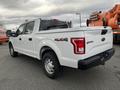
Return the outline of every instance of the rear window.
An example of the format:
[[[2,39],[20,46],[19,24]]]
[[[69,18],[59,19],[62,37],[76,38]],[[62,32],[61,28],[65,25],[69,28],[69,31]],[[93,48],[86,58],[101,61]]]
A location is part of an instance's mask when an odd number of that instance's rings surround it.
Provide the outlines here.
[[[56,20],[52,19],[54,20],[41,20],[40,25],[39,31],[40,29],[40,31],[45,30],[57,29],[70,28],[71,28],[71,24],[73,23],[69,22]]]

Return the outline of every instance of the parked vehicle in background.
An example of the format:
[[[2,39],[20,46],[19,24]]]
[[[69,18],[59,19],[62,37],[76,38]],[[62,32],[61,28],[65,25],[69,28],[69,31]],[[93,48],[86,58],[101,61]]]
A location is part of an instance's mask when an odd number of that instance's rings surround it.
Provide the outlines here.
[[[53,20],[47,20],[38,19],[24,23],[20,26],[16,32],[17,33],[10,34],[11,36],[9,42],[9,48],[10,54],[13,58],[14,57],[18,56],[18,53],[20,53],[42,60],[43,65],[44,69],[46,75],[51,78],[55,78],[60,72],[61,67],[64,66],[80,69],[87,69],[98,65],[102,65],[113,56],[114,52],[113,45],[113,36],[111,28],[107,27],[106,28],[102,27],[84,27],[72,28],[71,26],[71,22],[62,21],[51,19]]]
[[[90,17],[87,21],[87,26],[110,26],[112,28],[114,36],[114,41],[116,42],[120,42],[120,4],[117,4],[113,7],[114,8],[106,12],[100,12],[102,11],[97,12],[93,12],[90,16]]]
[[[6,32],[1,26],[0,29],[0,44],[7,42],[8,42],[9,39],[7,35],[6,36]]]

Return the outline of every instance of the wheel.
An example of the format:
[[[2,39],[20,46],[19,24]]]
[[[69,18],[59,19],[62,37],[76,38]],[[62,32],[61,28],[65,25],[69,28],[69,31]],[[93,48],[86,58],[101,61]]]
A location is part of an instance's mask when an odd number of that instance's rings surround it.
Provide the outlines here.
[[[43,55],[43,68],[46,75],[50,78],[54,79],[59,75],[60,71],[60,65],[57,57],[55,53],[51,51],[48,52]]]
[[[15,52],[13,47],[10,43],[9,47],[9,51],[11,56],[13,57],[17,57],[18,56],[18,52]]]

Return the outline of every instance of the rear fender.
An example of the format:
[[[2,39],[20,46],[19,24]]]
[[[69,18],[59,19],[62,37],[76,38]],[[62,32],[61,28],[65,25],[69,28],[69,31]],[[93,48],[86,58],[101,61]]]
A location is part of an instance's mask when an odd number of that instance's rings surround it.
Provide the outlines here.
[[[46,46],[47,47],[51,48],[55,53],[56,54],[58,59],[61,65],[60,58],[61,57],[62,57],[61,53],[59,49],[55,43],[53,41],[49,40],[45,40],[44,42],[44,40],[40,42],[39,45],[39,56],[38,54],[39,58],[40,59],[41,59],[40,54],[41,49]]]

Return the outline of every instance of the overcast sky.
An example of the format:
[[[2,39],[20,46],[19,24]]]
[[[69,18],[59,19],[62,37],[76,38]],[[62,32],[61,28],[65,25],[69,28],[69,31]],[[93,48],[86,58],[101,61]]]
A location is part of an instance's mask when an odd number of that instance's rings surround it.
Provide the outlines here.
[[[16,24],[18,24],[22,22],[26,19],[31,19],[41,17],[48,17],[59,18],[69,20],[72,19],[70,18],[74,19],[75,15],[76,12],[80,12],[82,13],[84,18],[92,12],[94,11],[101,10],[106,10],[110,9],[117,3],[119,3],[120,5],[120,0],[0,0],[0,22],[6,25],[11,25],[12,27]]]

